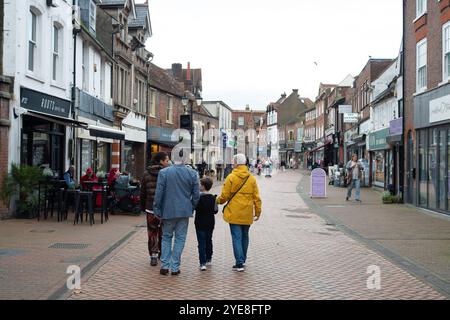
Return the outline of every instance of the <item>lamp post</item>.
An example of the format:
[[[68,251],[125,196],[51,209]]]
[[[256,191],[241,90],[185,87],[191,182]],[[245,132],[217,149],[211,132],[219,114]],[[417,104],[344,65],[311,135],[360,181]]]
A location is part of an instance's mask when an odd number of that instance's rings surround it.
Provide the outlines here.
[[[189,105],[190,119],[190,131],[191,145],[190,156],[191,164],[193,167],[194,163],[194,136],[193,115],[193,100],[189,99],[191,98],[189,97],[193,95],[189,92],[186,92],[182,99],[182,103],[185,108]],[[201,105],[203,100],[199,92],[197,92],[196,96],[195,94],[195,99],[197,106]]]

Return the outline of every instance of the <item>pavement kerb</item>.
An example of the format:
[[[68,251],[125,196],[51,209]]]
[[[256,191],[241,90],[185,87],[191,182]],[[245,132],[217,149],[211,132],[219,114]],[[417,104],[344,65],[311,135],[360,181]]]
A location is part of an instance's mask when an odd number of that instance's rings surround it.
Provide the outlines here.
[[[140,226],[136,226],[133,230],[128,233],[99,255],[85,267],[81,270],[82,274],[81,284],[87,282],[90,277],[104,264],[110,260],[115,254],[117,249],[125,245],[136,235],[141,228]],[[67,288],[66,283],[64,283],[61,287],[48,296],[47,300],[65,300],[71,296],[73,292]]]
[[[429,285],[445,296],[450,300],[450,285],[435,274],[417,265],[410,260],[396,254],[375,241],[367,239],[341,222],[339,219],[332,217],[328,214],[319,206],[312,201],[309,195],[305,194],[301,187],[303,180],[305,176],[302,175],[297,186],[297,192],[303,200],[313,212],[320,216],[328,224],[332,224],[343,233],[364,245],[368,248],[380,254],[393,263],[425,283]]]

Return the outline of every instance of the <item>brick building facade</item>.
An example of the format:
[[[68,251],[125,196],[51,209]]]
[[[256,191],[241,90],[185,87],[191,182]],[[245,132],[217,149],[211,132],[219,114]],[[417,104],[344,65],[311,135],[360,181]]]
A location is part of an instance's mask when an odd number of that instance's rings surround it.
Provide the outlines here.
[[[449,83],[450,75],[450,1],[416,0],[418,1],[404,1],[404,105],[405,185],[405,201],[418,206],[446,213],[450,213],[450,208],[448,164],[450,157],[450,115],[447,107],[450,103],[450,87]]]

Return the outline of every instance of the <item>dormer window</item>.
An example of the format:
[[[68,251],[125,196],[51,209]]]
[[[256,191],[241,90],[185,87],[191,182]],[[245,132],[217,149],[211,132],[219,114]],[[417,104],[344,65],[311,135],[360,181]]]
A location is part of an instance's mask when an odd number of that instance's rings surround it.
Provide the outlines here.
[[[94,32],[95,34],[96,30],[96,10],[97,8],[95,2],[92,0],[90,1],[89,18],[89,22],[90,30]]]

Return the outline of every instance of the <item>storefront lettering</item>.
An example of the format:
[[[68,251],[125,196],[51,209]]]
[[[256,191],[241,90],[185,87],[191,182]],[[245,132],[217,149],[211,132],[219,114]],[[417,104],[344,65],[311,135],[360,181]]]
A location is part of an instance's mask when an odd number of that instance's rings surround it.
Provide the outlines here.
[[[68,117],[70,109],[70,101],[47,95],[43,93],[25,88],[21,88],[21,106],[27,109],[63,117]]]
[[[450,119],[450,96],[446,96],[441,98],[430,101],[430,123],[437,122]]]

